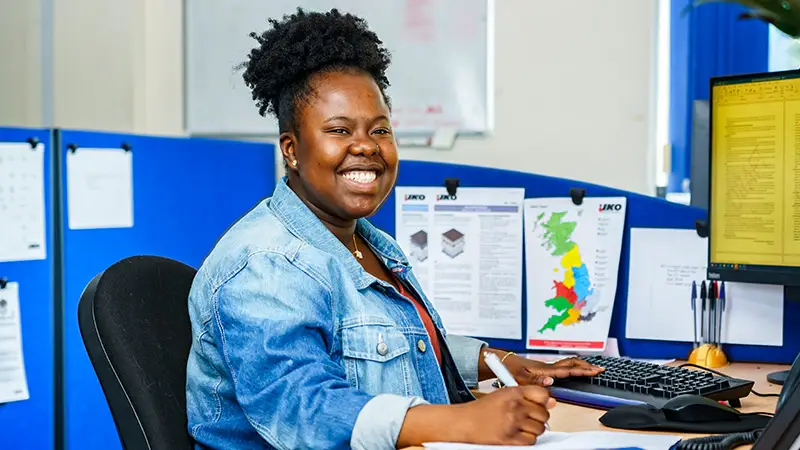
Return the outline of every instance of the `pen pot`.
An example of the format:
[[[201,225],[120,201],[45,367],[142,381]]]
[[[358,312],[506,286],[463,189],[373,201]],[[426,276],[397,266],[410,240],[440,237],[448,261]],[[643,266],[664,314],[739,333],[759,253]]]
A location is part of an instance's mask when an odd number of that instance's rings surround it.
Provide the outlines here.
[[[694,349],[693,349],[688,358],[688,362],[702,367],[711,368],[717,368],[725,366],[729,363],[724,352],[717,346],[710,344],[704,344]]]

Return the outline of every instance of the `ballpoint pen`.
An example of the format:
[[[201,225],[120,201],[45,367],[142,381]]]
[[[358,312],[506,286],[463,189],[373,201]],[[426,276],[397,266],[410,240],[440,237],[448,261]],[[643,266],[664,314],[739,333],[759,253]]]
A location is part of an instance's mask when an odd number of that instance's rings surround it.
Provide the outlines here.
[[[692,280],[691,299],[691,306],[693,314],[693,329],[694,335],[693,344],[693,348],[698,348],[697,323],[697,311],[696,307],[697,297],[697,288],[696,281]]]
[[[485,362],[489,368],[498,378],[503,385],[513,387],[519,386],[518,384],[513,376],[499,359],[496,354],[486,351],[483,353]],[[549,425],[545,422],[545,428],[549,431]]]
[[[717,344],[717,281],[708,281],[708,328],[709,344],[713,345]]]
[[[700,292],[701,308],[700,322],[701,326],[701,340],[704,345],[708,339],[708,331],[706,328],[706,322],[705,317],[707,306],[707,290],[705,280],[701,282]]]
[[[720,314],[718,332],[718,337],[717,341],[720,348],[721,348],[722,332],[722,326],[724,315],[726,308],[725,289],[725,285],[722,281],[720,284],[719,296],[720,308]]]

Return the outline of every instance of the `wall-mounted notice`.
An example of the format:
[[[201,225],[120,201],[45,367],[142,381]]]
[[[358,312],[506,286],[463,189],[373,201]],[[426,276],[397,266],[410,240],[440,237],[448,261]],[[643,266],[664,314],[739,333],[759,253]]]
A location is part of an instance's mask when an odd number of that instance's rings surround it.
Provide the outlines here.
[[[521,326],[522,269],[522,208],[525,189],[475,188],[458,188],[456,195],[451,195],[442,187],[397,187],[396,192],[396,238],[407,255],[427,297],[431,299],[449,333],[488,338],[520,339],[522,335]]]
[[[0,143],[0,262],[39,260],[46,258],[44,180],[44,144],[38,144],[35,148],[27,143]]]

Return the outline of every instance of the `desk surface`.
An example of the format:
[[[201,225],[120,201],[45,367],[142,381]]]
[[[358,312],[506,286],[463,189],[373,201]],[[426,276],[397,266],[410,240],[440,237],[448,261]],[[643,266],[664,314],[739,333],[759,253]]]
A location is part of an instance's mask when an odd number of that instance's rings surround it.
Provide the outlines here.
[[[628,431],[605,427],[598,420],[606,411],[562,403],[557,405],[551,412],[551,418],[549,422],[551,430],[562,432],[593,431],[601,430],[623,432]],[[780,393],[781,386],[769,383],[766,378],[767,374],[776,371],[790,369],[787,365],[735,363],[728,366],[715,369],[732,377],[756,381],[753,389],[761,393]],[[778,397],[761,397],[750,395],[742,400],[741,412],[774,412]],[[476,396],[486,395],[495,389],[491,386],[493,379],[481,383]],[[671,432],[666,434],[680,435],[684,438],[703,436],[696,434]],[[421,450],[421,447],[414,447],[406,450]],[[736,447],[740,450],[750,448],[749,446]],[[671,365],[677,365],[685,361],[679,361]]]

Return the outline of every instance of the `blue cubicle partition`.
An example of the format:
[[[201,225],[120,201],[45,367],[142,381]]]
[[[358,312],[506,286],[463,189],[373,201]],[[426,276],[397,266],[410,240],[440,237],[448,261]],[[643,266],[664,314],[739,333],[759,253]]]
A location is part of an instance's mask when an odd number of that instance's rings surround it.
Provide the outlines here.
[[[586,196],[625,196],[627,200],[627,212],[616,298],[610,332],[610,336],[618,339],[621,354],[632,357],[649,358],[686,358],[691,350],[691,343],[625,339],[629,261],[629,228],[663,228],[694,229],[696,219],[705,220],[706,213],[701,209],[668,202],[661,199],[582,182],[527,173],[479,167],[429,162],[402,161],[397,186],[445,186],[445,178],[458,178],[462,187],[525,187],[526,198],[545,197],[568,197],[571,188],[586,188]],[[791,363],[800,350],[800,327],[795,326],[800,315],[800,302],[786,301],[784,320],[784,347],[726,345],[726,353],[732,361],[745,361]],[[394,236],[395,229],[395,199],[394,194],[372,219],[374,224]],[[519,352],[526,349],[524,340],[487,339],[491,346]],[[523,335],[526,327],[525,285],[523,281],[522,324]],[[690,301],[686,298],[675,301]]]
[[[0,262],[0,277],[19,284],[21,326],[24,362],[30,399],[0,405],[0,423],[6,432],[0,433],[0,449],[53,449],[56,418],[55,407],[55,349],[54,312],[54,271],[53,184],[52,180],[54,163],[51,131],[44,129],[24,129],[0,128],[0,143],[40,143],[44,146],[34,151],[44,151],[45,242],[46,258],[41,260],[6,262]]]
[[[64,443],[67,450],[121,448],[107,403],[84,347],[78,326],[77,307],[82,290],[93,277],[115,262],[132,255],[150,254],[168,257],[198,267],[217,239],[228,227],[274,189],[276,176],[274,146],[269,144],[200,139],[150,137],[90,132],[64,131],[60,133],[60,170],[62,174],[63,241],[64,299]],[[83,148],[119,148],[124,144],[128,144],[133,155],[134,224],[132,228],[71,230],[68,225],[66,154],[75,145],[77,153]]]

